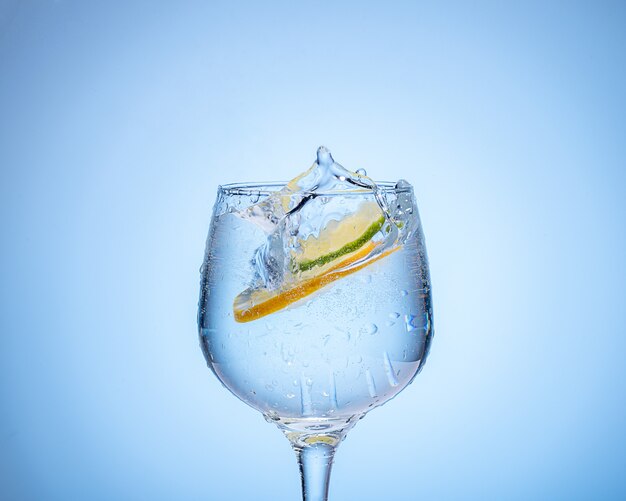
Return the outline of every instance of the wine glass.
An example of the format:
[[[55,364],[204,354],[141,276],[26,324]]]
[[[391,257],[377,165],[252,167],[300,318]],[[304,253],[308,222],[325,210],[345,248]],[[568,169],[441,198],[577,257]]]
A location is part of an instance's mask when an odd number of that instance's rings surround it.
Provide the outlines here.
[[[402,205],[405,226],[412,228],[401,245],[362,264],[350,268],[297,294],[288,294],[266,311],[248,318],[238,317],[233,302],[253,282],[255,252],[268,238],[261,228],[240,217],[243,211],[284,189],[284,183],[243,183],[220,186],[207,240],[202,272],[198,319],[200,342],[208,366],[227,389],[279,427],[290,441],[297,455],[305,501],[327,500],[329,477],[335,450],[346,434],[367,412],[393,398],[410,383],[425,363],[433,333],[429,270],[421,225],[412,188],[407,182],[393,183],[377,183],[378,188],[316,194],[338,204],[355,204],[383,199],[391,207]]]

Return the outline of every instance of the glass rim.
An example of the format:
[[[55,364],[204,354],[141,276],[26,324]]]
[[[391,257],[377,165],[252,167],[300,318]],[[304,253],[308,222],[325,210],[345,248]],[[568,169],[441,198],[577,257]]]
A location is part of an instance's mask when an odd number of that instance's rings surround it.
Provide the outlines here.
[[[271,181],[269,182],[252,182],[230,183],[218,186],[218,192],[228,195],[250,196],[255,195],[270,195],[278,192],[287,185],[288,182],[282,181]],[[374,190],[369,188],[356,187],[352,190],[344,190],[304,191],[300,193],[313,193],[318,196],[361,195],[369,195],[374,194]],[[382,193],[411,193],[413,190],[411,185],[400,187],[396,187],[397,182],[383,181],[374,181]]]

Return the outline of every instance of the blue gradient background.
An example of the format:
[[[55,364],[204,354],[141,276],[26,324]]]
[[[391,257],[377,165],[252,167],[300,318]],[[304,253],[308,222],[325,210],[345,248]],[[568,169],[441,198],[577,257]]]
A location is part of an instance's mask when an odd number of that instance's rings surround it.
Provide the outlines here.
[[[626,365],[626,269],[626,4],[622,2],[300,2],[296,3],[11,1],[0,0],[0,215],[2,227],[0,277],[0,498],[11,500],[100,500],[299,499],[297,466],[287,441],[257,414],[227,393],[207,370],[198,346],[195,324],[200,262],[217,184],[234,181],[284,179],[311,165],[317,145],[326,144],[344,166],[366,169],[378,179],[408,178],[415,185],[429,249],[434,290],[436,336],[426,369],[400,397],[362,420],[339,449],[331,487],[332,500],[530,500],[624,499],[626,495]]]

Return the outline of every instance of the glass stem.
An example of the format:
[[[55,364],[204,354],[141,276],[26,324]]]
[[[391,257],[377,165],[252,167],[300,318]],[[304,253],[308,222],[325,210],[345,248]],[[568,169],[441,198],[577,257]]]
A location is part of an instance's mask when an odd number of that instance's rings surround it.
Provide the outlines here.
[[[305,446],[295,448],[298,460],[301,475],[303,498],[304,501],[327,501],[328,497],[329,482],[331,469],[335,452],[335,446],[321,442]]]

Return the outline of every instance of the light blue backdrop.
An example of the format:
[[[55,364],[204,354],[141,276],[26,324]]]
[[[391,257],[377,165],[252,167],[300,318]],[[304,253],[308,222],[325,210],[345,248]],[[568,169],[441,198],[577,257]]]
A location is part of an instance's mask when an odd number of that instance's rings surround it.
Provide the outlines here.
[[[295,460],[286,440],[257,414],[227,393],[207,370],[198,346],[195,324],[200,262],[217,184],[235,181],[286,179],[312,164],[316,147],[325,143],[345,167],[364,168],[377,179],[407,178],[415,185],[431,258],[436,334],[426,369],[400,397],[362,420],[338,451],[331,489],[333,500],[528,500],[624,499],[626,448],[626,269],[626,3],[614,2],[123,2],[0,0],[0,200],[2,237],[0,269],[0,498],[12,500],[103,500],[298,499],[299,483]]]

